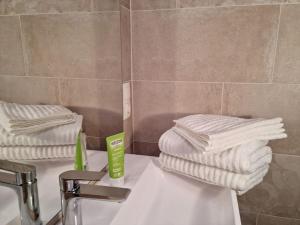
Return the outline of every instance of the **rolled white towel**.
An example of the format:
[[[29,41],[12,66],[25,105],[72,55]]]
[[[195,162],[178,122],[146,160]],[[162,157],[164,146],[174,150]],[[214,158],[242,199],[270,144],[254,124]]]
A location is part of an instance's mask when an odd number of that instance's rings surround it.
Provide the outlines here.
[[[7,131],[13,134],[23,134],[36,132],[42,130],[60,125],[67,124],[75,122],[75,114],[66,108],[62,106],[58,105],[25,105],[13,103],[0,103],[0,122],[3,128]]]
[[[182,118],[178,120],[175,120],[176,124],[174,128],[175,132],[190,142],[194,147],[200,151],[220,152],[245,143],[257,140],[268,140],[279,139],[287,137],[283,128],[283,123],[281,123],[282,119],[278,118],[266,120],[264,119],[246,119],[217,115],[200,115],[193,115]]]
[[[243,174],[235,173],[216,168],[203,165],[186,160],[171,156],[164,153],[161,153],[159,157],[160,164],[163,169],[199,180],[207,183],[220,186],[227,187],[234,190],[239,194],[242,194],[249,190],[259,183],[268,171],[269,165],[267,164],[250,174]]]
[[[60,146],[16,146],[4,147],[0,147],[0,159],[13,160],[34,160],[41,159],[62,158],[67,158],[74,157],[75,153],[76,146],[74,145],[64,145]]]
[[[4,147],[13,146],[37,146],[70,145],[74,145],[76,142],[77,136],[79,132],[82,127],[82,123],[83,117],[80,115],[75,115],[75,123],[68,124],[55,127],[44,130],[39,132],[31,133],[33,134],[13,135],[8,132],[0,125],[0,146]]]
[[[270,163],[272,159],[272,152],[270,147],[266,146],[269,141],[259,141],[259,140],[247,143],[219,153],[200,152],[193,147],[190,143],[179,135],[171,129],[164,133],[161,137],[159,141],[159,147],[161,151],[169,155],[195,162],[212,167],[216,167],[222,169],[238,173],[248,174],[253,172],[264,165]]]

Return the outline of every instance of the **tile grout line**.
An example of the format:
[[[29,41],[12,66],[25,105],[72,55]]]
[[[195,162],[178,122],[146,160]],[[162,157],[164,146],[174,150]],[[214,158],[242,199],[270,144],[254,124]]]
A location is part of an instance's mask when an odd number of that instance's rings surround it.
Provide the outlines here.
[[[273,155],[284,156],[298,158],[300,158],[300,155],[290,154],[280,153],[272,152]]]
[[[151,11],[159,11],[178,10],[182,10],[203,9],[223,8],[238,7],[245,7],[266,6],[271,6],[292,5],[300,5],[300,3],[292,3],[289,2],[285,3],[277,3],[263,4],[243,5],[228,5],[216,6],[214,5],[210,6],[206,6],[186,7],[170,8],[152,9],[148,9],[130,10],[132,9],[129,10],[133,12],[140,11],[146,11],[144,12]],[[5,15],[5,14],[0,15],[0,17],[21,16],[29,16],[50,15],[58,15],[79,14],[89,14],[110,13],[120,13],[120,11],[116,10],[102,10],[97,11],[74,11],[56,12],[36,13],[27,13],[9,14]]]
[[[24,67],[24,75],[27,76],[29,75],[29,65],[27,57],[27,54],[25,48],[25,43],[23,31],[22,27],[21,16],[18,16],[20,32],[21,45],[22,51],[22,55]]]
[[[11,14],[3,15],[5,14],[0,15],[0,17],[6,17],[23,16],[35,16],[52,15],[69,15],[76,14],[74,15],[95,14],[100,14],[111,13],[115,13],[117,14],[121,12],[117,10],[104,10],[102,11],[74,11],[56,12],[38,13],[25,13]]]
[[[261,213],[260,211],[259,215],[261,215],[265,216],[278,218],[287,219],[296,220],[300,220],[298,218],[290,217],[286,217],[273,215],[265,213]]]
[[[278,56],[277,52],[278,50],[278,44],[280,28],[281,19],[282,7],[280,4],[279,9],[279,14],[277,20],[278,18],[278,23],[276,36],[275,43],[275,52],[273,62],[271,74],[270,80],[272,84],[274,81],[275,71],[276,63]]]
[[[177,9],[181,7],[179,7],[180,5],[180,0],[175,0],[175,8]]]
[[[247,7],[272,6],[291,5],[299,5],[300,3],[293,3],[285,2],[287,3],[280,2],[282,3],[275,3],[263,4],[237,5],[218,5],[204,6],[186,7],[165,8],[149,9],[137,9],[132,11],[137,12],[147,12],[164,11],[170,11],[183,10],[206,9],[225,8],[243,7]]]
[[[94,0],[91,0],[90,5],[90,12],[93,12],[94,6]]]
[[[258,225],[258,221],[260,213],[261,212],[257,213],[256,212],[255,225]]]
[[[212,82],[214,81],[209,82],[205,81],[187,81],[181,80],[179,81],[173,80],[131,80],[129,81],[135,82],[164,83],[188,83],[209,84],[223,84],[223,82],[225,86],[226,84],[237,85],[270,85],[274,84],[285,85],[300,85],[300,83],[284,83],[280,82],[266,83],[245,82],[224,82],[220,81]],[[89,80],[104,81],[119,82],[123,80],[113,79],[92,78],[86,77],[67,77],[55,76],[31,75],[27,75],[26,77],[28,78],[55,79],[55,78],[75,80]],[[7,77],[19,77],[23,78],[26,76],[21,75],[0,74],[0,76]]]
[[[94,78],[76,77],[70,77],[52,76],[41,76],[27,75],[26,78],[30,78],[45,79],[61,79],[78,80],[83,80],[100,81],[106,81],[115,82],[119,82],[122,80],[112,79],[108,79]],[[16,75],[0,74],[0,76],[5,77],[18,77],[23,78],[26,76],[20,75]]]
[[[107,136],[100,137],[102,136],[96,136],[86,135],[87,137],[96,138],[101,138],[105,139],[106,137]]]
[[[133,80],[132,81],[136,82],[140,82],[159,83],[190,83],[209,84],[223,84],[223,82],[226,86],[226,84],[237,85],[270,85],[274,84],[289,85],[300,85],[300,83],[288,83],[276,82],[272,83],[268,82],[263,82],[259,83],[255,82],[237,82],[211,81],[200,81],[194,80],[196,81],[188,80]]]
[[[224,91],[225,85],[226,84],[222,83],[222,87],[221,98],[221,115],[223,115],[223,107],[224,95]]]

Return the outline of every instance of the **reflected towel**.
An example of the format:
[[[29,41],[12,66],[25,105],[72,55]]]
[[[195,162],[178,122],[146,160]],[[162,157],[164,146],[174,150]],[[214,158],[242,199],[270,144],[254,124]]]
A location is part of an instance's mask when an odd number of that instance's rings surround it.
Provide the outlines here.
[[[66,108],[62,106],[58,105],[24,105],[13,103],[5,103],[1,102],[0,105],[0,122],[3,128],[8,132],[15,134],[24,134],[31,133],[43,130],[60,125],[67,124],[75,122],[75,114]]]
[[[25,160],[40,159],[61,158],[67,158],[74,157],[75,153],[76,146],[74,145],[67,145],[63,146],[24,146],[4,147],[0,147],[0,159],[13,160]]]
[[[8,132],[0,125],[0,146],[4,147],[11,146],[41,146],[64,145],[71,145],[76,143],[77,136],[82,126],[82,122],[83,118],[81,115],[75,115],[75,123],[59,126],[53,128],[38,132],[30,134],[17,135],[13,135]]]

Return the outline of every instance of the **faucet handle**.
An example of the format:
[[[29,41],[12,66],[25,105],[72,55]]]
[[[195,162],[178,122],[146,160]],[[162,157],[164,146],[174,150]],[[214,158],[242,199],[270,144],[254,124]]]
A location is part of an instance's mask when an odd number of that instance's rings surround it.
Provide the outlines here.
[[[73,191],[77,188],[79,181],[98,181],[106,174],[106,170],[96,171],[85,171],[69,170],[71,171],[66,171],[62,173],[59,175],[60,187],[62,191]]]

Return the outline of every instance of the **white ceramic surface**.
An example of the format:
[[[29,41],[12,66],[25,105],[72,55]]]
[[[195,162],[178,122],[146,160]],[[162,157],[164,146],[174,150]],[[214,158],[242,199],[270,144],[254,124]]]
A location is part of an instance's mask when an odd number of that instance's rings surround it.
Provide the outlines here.
[[[126,155],[125,170],[125,183],[123,187],[134,188],[127,201],[122,204],[116,203],[93,200],[82,200],[83,223],[86,225],[150,225],[195,225],[240,225],[239,213],[235,193],[227,189],[209,185],[165,172],[152,163],[153,157],[134,155]],[[48,221],[60,208],[60,198],[58,182],[58,175],[62,172],[73,168],[73,160],[48,160],[46,161],[32,161],[27,163],[34,164],[37,168],[37,172],[42,221]],[[18,210],[17,199],[14,193],[9,189],[0,187],[0,224],[6,224],[18,215]],[[105,166],[107,159],[105,152],[93,151],[88,151],[89,170],[98,171]],[[106,175],[99,184],[104,185],[110,185],[108,176]]]
[[[41,160],[23,161],[24,163],[28,163],[36,166],[37,172],[38,186],[41,216],[42,221],[48,221],[61,209],[60,198],[58,175],[64,171],[73,169],[73,159],[65,160],[52,160]],[[83,221],[85,225],[94,224],[109,224],[112,219],[119,209],[120,205],[119,203],[105,202],[90,200],[82,200]],[[6,187],[0,186],[0,225],[5,225],[19,216],[19,212],[17,196],[12,189]],[[126,155],[125,159],[126,171],[124,187],[132,188],[144,170],[147,165],[151,160],[151,157],[134,155]],[[89,150],[88,154],[89,170],[98,171],[106,165],[107,161],[107,156],[106,152],[94,151]],[[98,183],[102,185],[110,185],[108,174]]]
[[[167,172],[165,172],[160,169],[156,159],[148,165],[145,171],[136,185],[128,199],[122,206],[112,222],[111,225],[171,225],[241,225],[236,196],[234,192],[226,188],[209,185]]]

